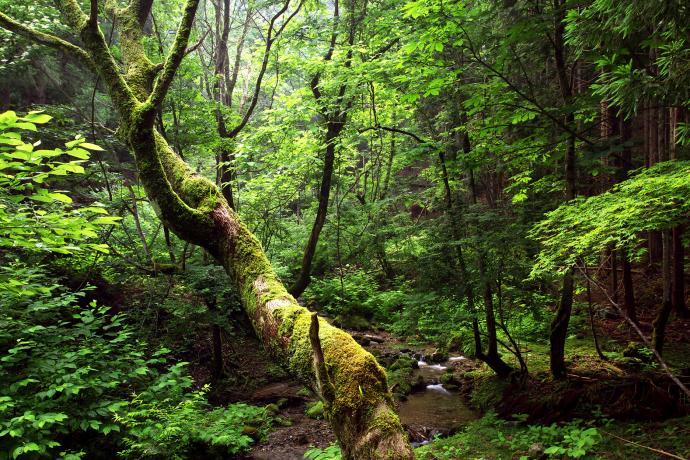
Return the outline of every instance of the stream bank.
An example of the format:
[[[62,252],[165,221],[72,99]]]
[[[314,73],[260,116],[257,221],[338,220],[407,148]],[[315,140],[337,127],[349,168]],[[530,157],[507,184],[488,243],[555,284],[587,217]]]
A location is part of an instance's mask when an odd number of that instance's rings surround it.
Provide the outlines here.
[[[468,406],[461,377],[467,370],[477,367],[475,362],[460,355],[435,354],[433,349],[413,348],[387,333],[365,333],[350,331],[356,339],[388,369],[389,376],[404,374],[409,376],[409,391],[402,392],[393,388],[401,420],[415,446],[426,444],[438,435],[447,436],[456,432],[479,417],[478,413]],[[271,369],[269,360],[259,350],[248,343],[244,343],[241,348],[248,351],[242,355],[242,368],[252,370],[244,382],[263,382],[258,385],[249,384],[232,393],[232,398],[260,406],[264,406],[275,412],[274,428],[265,441],[252,449],[242,460],[301,460],[305,452],[312,446],[324,449],[336,440],[329,425],[325,420],[311,418],[306,415],[308,405],[318,398],[285,374]],[[395,362],[404,363],[406,369],[391,370]]]

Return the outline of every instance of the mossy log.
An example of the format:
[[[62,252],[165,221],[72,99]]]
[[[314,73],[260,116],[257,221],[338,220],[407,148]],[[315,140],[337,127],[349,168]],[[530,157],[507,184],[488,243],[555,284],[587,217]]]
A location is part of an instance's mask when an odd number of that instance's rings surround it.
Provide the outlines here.
[[[98,9],[93,7],[87,17],[76,0],[63,0],[55,3],[66,23],[82,42],[79,46],[22,25],[0,12],[0,26],[39,42],[72,54],[100,76],[120,116],[120,136],[135,156],[139,175],[151,203],[164,224],[184,240],[205,248],[224,266],[237,288],[243,305],[264,345],[275,357],[288,365],[293,374],[316,390],[322,389],[317,376],[310,332],[313,314],[296,303],[275,274],[260,244],[231,208],[215,184],[194,172],[170,147],[154,127],[155,115],[185,54],[199,0],[187,0],[173,45],[163,64],[153,64],[146,55],[143,43],[143,27],[153,2],[147,0],[131,0],[126,8],[118,8],[116,2],[106,2],[106,6],[116,18],[120,30],[123,68],[115,60],[98,25]],[[361,348],[349,334],[319,319],[317,331],[322,357],[318,374],[330,382],[326,414],[339,440],[346,459],[412,459],[414,455],[404,430],[395,412],[385,373],[372,355]]]

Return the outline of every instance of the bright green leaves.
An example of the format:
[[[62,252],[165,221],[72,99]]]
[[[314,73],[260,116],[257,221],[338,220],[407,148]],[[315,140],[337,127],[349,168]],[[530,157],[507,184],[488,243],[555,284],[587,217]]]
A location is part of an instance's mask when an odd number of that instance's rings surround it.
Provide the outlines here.
[[[431,9],[428,2],[422,0],[417,1],[413,1],[406,3],[403,9],[404,13],[404,17],[410,17],[416,19],[428,15]]]
[[[82,137],[66,143],[65,149],[37,149],[41,141],[26,142],[18,130],[36,131],[36,125],[50,121],[51,116],[38,112],[31,112],[22,118],[14,112],[0,113],[0,247],[9,247],[27,252],[43,251],[67,254],[87,247],[100,252],[107,252],[107,247],[100,243],[86,242],[88,238],[97,237],[101,226],[115,224],[119,218],[107,216],[94,218],[96,214],[107,214],[106,210],[97,203],[81,209],[68,206],[73,204],[73,200],[67,191],[51,189],[48,185],[67,176],[84,173],[83,163],[90,157],[88,150],[100,150],[98,146],[86,142]],[[70,156],[78,159],[70,160]]]
[[[52,117],[46,114],[36,111],[29,112],[26,116],[20,117],[13,111],[8,111],[0,114],[0,131],[5,131],[13,128],[33,131],[37,131],[36,124],[42,124],[46,123],[52,119]]]
[[[605,249],[612,248],[627,250],[637,247],[644,231],[670,229],[687,220],[690,213],[690,184],[687,179],[690,174],[690,161],[673,161],[658,164],[619,184],[611,191],[594,197],[578,199],[562,205],[546,215],[545,219],[534,227],[531,236],[541,242],[542,247],[532,275],[566,269],[575,264],[579,257],[588,256],[598,257]],[[634,259],[641,254],[630,254]]]

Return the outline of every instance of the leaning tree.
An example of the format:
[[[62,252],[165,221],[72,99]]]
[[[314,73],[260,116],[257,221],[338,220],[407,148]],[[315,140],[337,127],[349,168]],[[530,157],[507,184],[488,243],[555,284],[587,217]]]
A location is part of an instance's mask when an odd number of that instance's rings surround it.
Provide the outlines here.
[[[154,63],[147,55],[143,44],[144,28],[154,0],[130,0],[125,8],[112,0],[106,1],[105,8],[119,28],[121,59],[116,61],[104,37],[98,21],[99,7],[97,0],[90,0],[89,11],[84,11],[77,0],[54,0],[55,6],[75,38],[68,40],[33,29],[0,12],[0,26],[36,42],[53,47],[74,57],[100,76],[119,115],[119,136],[135,156],[139,175],[149,199],[163,223],[184,240],[203,247],[223,265],[239,292],[243,306],[264,346],[276,357],[288,365],[292,373],[316,389],[324,401],[326,412],[347,459],[412,459],[414,455],[396,413],[384,372],[372,355],[361,348],[349,334],[330,325],[296,303],[275,274],[259,242],[241,221],[214,183],[194,172],[171,148],[155,126],[156,114],[186,53],[195,16],[200,0],[186,0],[173,44],[163,63]]]

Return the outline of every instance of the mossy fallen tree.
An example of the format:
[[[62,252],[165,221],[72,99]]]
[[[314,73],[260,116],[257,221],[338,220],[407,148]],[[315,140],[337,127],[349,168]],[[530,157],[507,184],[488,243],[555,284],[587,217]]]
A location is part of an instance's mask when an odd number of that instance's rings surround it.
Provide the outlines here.
[[[55,4],[66,23],[80,40],[80,45],[32,29],[0,13],[0,26],[77,58],[101,77],[120,116],[119,135],[135,156],[140,177],[149,199],[163,223],[183,239],[206,249],[223,265],[239,291],[243,306],[265,346],[275,357],[288,365],[293,374],[317,390],[324,400],[326,412],[347,459],[412,459],[414,455],[395,411],[385,374],[372,355],[361,348],[349,334],[313,317],[311,312],[297,304],[275,274],[260,244],[231,208],[215,184],[194,172],[170,147],[154,127],[155,115],[185,54],[199,0],[187,0],[173,46],[164,63],[153,64],[144,53],[142,29],[152,6],[153,0],[131,0],[126,8],[119,8],[115,2],[106,2],[106,8],[119,24],[123,70],[115,62],[98,24],[98,1],[92,0],[90,14],[85,13],[76,0],[56,0]]]

